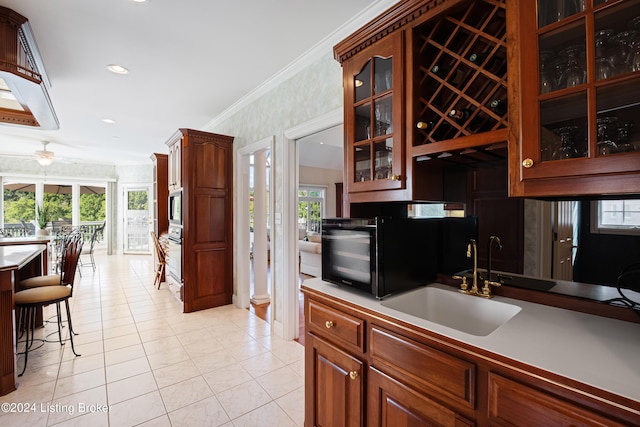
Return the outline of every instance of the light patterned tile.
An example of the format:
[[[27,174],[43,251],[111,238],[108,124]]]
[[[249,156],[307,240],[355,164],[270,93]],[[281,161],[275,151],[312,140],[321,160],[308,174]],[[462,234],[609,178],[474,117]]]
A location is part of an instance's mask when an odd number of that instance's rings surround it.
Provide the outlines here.
[[[241,362],[241,365],[255,378],[259,377],[267,373],[286,366],[283,362],[270,352],[264,353]]]
[[[260,426],[265,427],[269,426],[276,427],[296,427],[296,423],[274,402],[271,402],[233,420],[233,425],[236,427],[249,427]]]
[[[86,408],[89,405],[98,406],[102,408],[107,407],[106,390],[106,386],[100,386],[54,400],[50,404],[43,409],[49,413],[48,425],[54,425],[84,415],[81,411],[81,405]]]
[[[232,420],[257,408],[268,403],[272,400],[266,391],[256,382],[252,380],[215,395],[218,399],[229,416]]]
[[[216,394],[234,387],[240,384],[251,380],[252,376],[239,364],[229,365],[203,375],[204,378]]]
[[[169,413],[172,427],[189,427],[198,425],[217,426],[221,426],[229,421],[229,417],[226,413],[217,399],[212,396]]]
[[[257,378],[256,380],[269,395],[274,399],[281,397],[292,391],[301,387],[305,384],[303,378],[286,366],[276,370]]]
[[[304,387],[299,387],[299,388],[277,399],[276,402],[287,414],[292,419],[296,425],[301,426],[304,424],[305,415],[304,404],[300,404],[304,401]]]
[[[64,378],[58,379],[54,394],[54,399],[56,399],[100,386],[105,384],[105,372],[103,368],[98,369],[69,376]]]
[[[104,357],[106,366],[110,366],[116,364],[136,359],[143,357],[146,357],[146,354],[142,345],[143,344],[138,344],[131,346],[122,348],[115,350],[110,351],[105,353]]]
[[[160,391],[166,410],[170,412],[189,405],[194,402],[213,396],[213,392],[204,379],[200,376],[160,389]]]
[[[158,390],[150,393],[113,405],[109,413],[110,426],[127,426],[136,425],[157,418],[167,413],[166,412],[161,396]]]
[[[152,371],[159,388],[167,387],[167,386],[201,375],[195,364],[190,360],[189,360]]]
[[[125,362],[109,366],[106,367],[106,377],[108,383],[121,380],[130,377],[138,375],[142,373],[149,372],[151,368],[147,359],[143,357]]]
[[[118,381],[107,384],[107,389],[108,401],[111,405],[158,390],[158,386],[152,373],[150,371],[142,374],[131,377]]]

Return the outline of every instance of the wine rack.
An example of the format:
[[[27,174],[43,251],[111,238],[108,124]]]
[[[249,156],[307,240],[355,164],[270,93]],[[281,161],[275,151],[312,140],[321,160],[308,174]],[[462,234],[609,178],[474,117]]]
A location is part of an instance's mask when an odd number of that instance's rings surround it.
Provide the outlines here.
[[[448,144],[440,144],[445,141],[452,142],[454,146],[469,147],[469,144],[453,140],[502,129],[506,137],[507,117],[507,92],[506,21],[504,0],[479,0],[464,4],[464,8],[427,22],[416,28],[414,35],[414,73],[413,140],[414,153],[421,155],[447,151]],[[493,138],[494,143],[507,138]]]

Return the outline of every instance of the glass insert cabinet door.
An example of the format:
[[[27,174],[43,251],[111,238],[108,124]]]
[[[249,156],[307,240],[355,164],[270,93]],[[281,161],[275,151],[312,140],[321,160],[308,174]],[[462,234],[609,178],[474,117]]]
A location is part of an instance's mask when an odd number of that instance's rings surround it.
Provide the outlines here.
[[[374,189],[385,189],[402,188],[402,151],[399,144],[402,133],[400,122],[400,99],[402,92],[402,83],[400,67],[401,45],[399,36],[391,37],[389,42],[377,43],[374,50],[362,52],[347,65],[345,88],[347,120],[352,125],[348,127],[348,174],[351,180],[350,191],[356,190],[367,191]]]
[[[523,97],[537,101],[523,105],[523,117],[538,117],[538,127],[526,134],[537,139],[537,144],[523,143],[523,159],[524,175],[540,176],[577,173],[579,163],[584,174],[584,160],[588,160],[588,173],[619,172],[637,170],[640,153],[640,22],[640,0],[531,0],[520,5],[538,21],[525,23],[520,34],[538,47],[537,64],[523,62],[523,69],[534,68],[537,82],[528,89],[523,89]],[[582,163],[570,162],[575,159]]]

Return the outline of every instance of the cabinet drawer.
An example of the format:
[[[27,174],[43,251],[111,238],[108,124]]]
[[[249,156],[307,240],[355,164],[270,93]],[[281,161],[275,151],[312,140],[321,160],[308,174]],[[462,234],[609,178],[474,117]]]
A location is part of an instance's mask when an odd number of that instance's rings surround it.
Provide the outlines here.
[[[552,395],[508,379],[494,373],[489,373],[489,419],[492,424],[502,424],[537,427],[541,425],[550,426],[603,426],[615,427],[623,425],[593,412]]]
[[[350,315],[338,310],[309,299],[307,318],[307,322],[318,334],[331,341],[341,343],[353,349],[364,352],[364,344],[363,340],[364,330],[364,320]]]
[[[476,365],[425,345],[376,326],[372,326],[370,334],[370,350],[374,365],[380,365],[385,367],[384,371],[392,372],[399,379],[409,384],[416,384],[427,390],[433,391],[437,395],[448,399],[467,408],[475,409],[476,371]]]

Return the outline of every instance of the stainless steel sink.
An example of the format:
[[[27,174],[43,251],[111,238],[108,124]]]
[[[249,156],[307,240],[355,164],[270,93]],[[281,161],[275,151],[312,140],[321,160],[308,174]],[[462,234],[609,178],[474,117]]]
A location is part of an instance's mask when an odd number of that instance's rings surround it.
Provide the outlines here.
[[[511,319],[522,309],[518,306],[490,299],[486,299],[461,293],[454,289],[446,289],[430,286],[413,290],[397,296],[392,296],[381,302],[382,306],[450,328],[476,336],[487,336]]]

